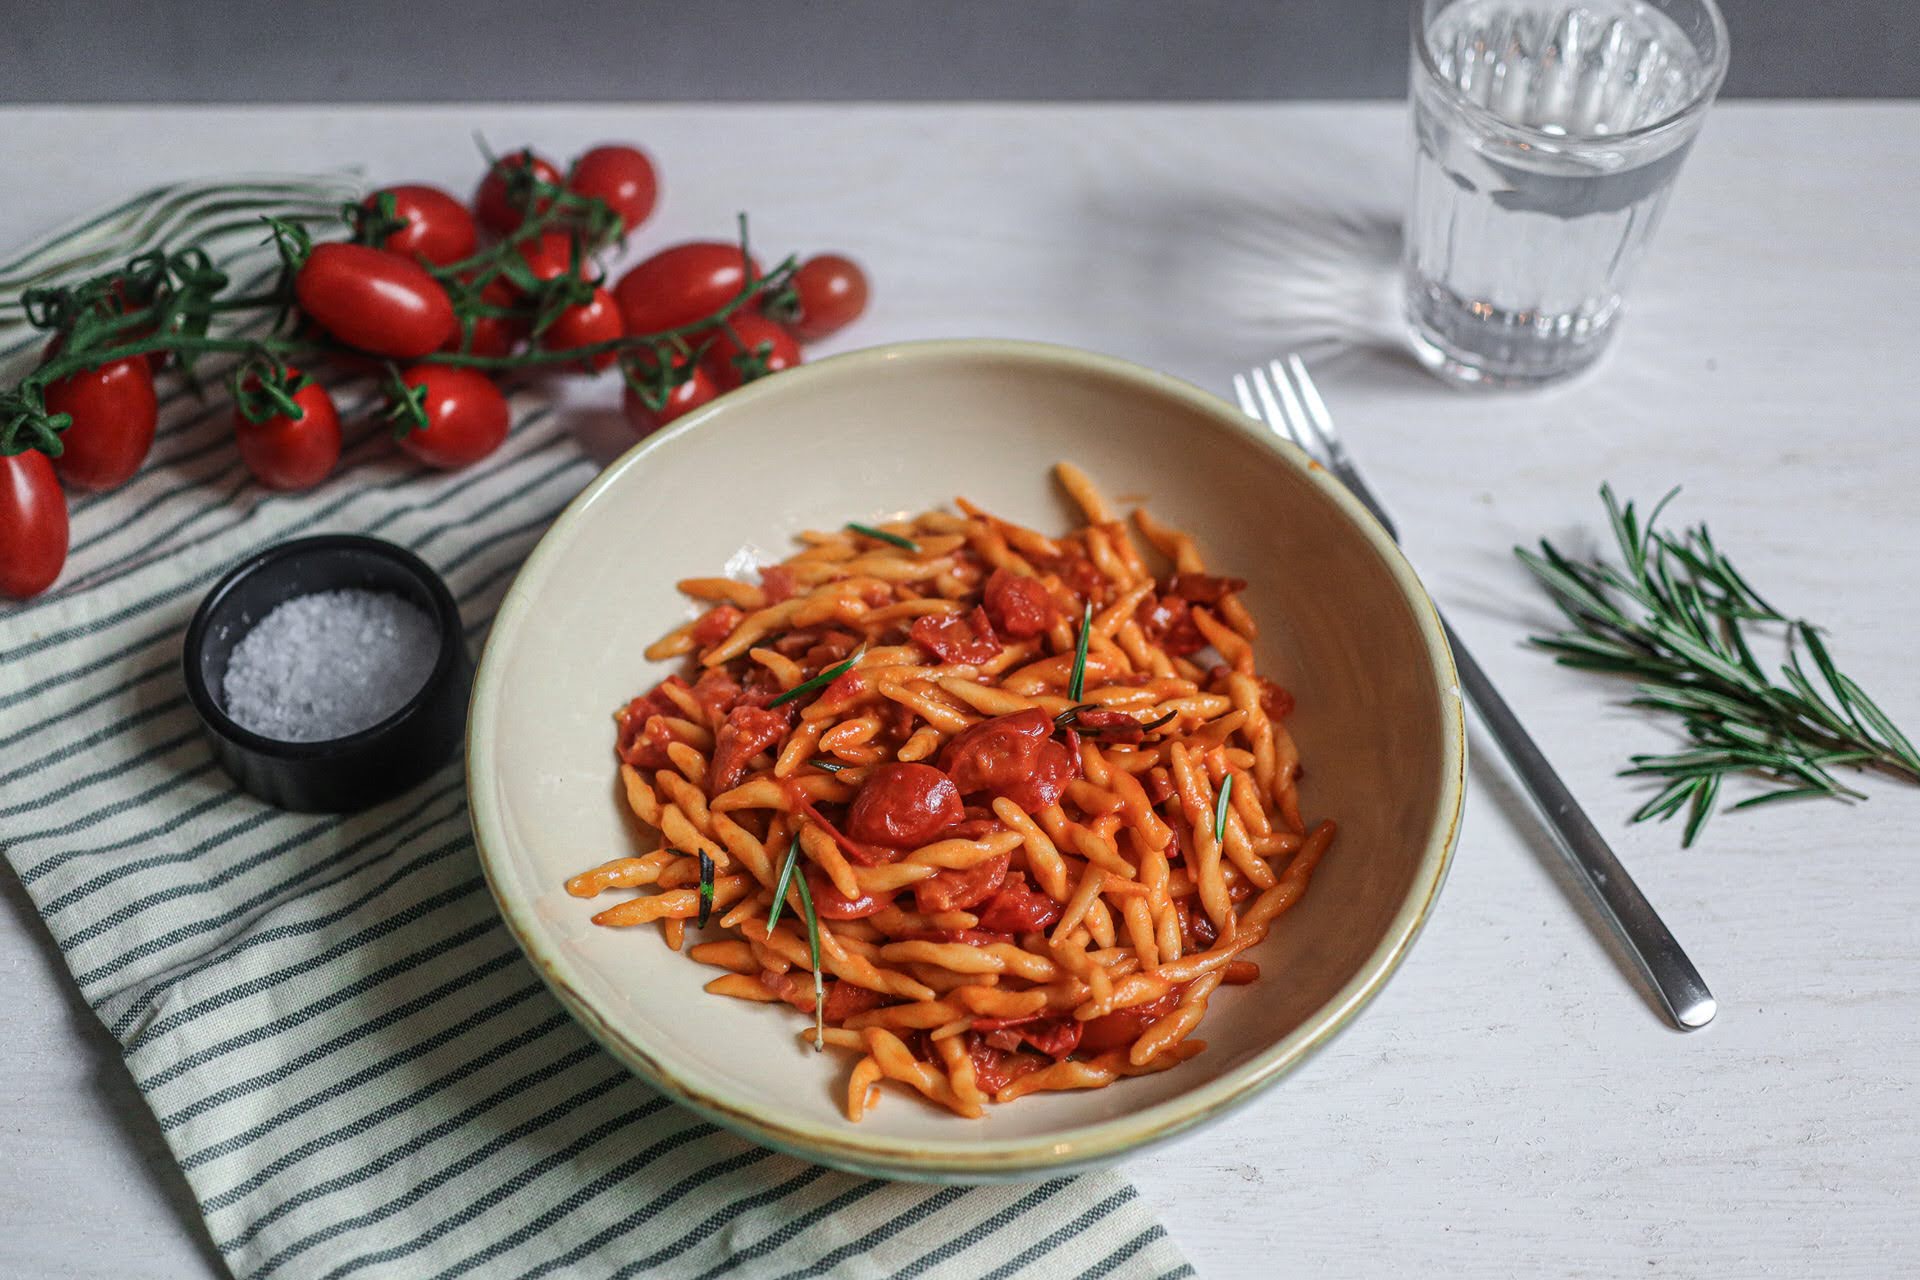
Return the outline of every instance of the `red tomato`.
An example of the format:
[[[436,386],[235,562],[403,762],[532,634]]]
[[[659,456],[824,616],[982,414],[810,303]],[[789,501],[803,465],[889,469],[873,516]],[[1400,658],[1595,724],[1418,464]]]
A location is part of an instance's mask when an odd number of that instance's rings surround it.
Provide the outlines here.
[[[986,1043],[978,1034],[969,1036],[969,1052],[978,1085],[988,1093],[995,1093],[1021,1077],[1048,1065],[1047,1061],[1033,1054],[1004,1052]]]
[[[519,227],[525,216],[525,208],[516,206],[510,199],[506,174],[513,170],[525,168],[530,160],[534,177],[543,182],[558,186],[562,177],[555,166],[543,158],[525,150],[500,158],[492,167],[477,189],[474,199],[474,209],[481,224],[493,231],[505,235]],[[533,208],[542,212],[551,204],[550,199],[535,199]]]
[[[1191,603],[1182,596],[1149,594],[1136,610],[1135,617],[1148,640],[1166,649],[1170,655],[1177,657],[1189,656],[1206,648],[1208,643],[1191,618]]]
[[[984,587],[984,607],[995,628],[1014,638],[1025,638],[1045,633],[1057,619],[1057,610],[1050,592],[1038,579],[1001,568],[991,574]]]
[[[69,525],[66,501],[51,462],[39,451],[29,450],[14,455],[0,455],[0,594],[21,600],[40,594],[58,578],[68,550]]]
[[[811,342],[830,335],[855,320],[865,309],[870,294],[865,272],[849,258],[833,254],[822,254],[809,259],[797,268],[792,279],[799,301],[800,314],[791,326],[798,339]]]
[[[123,484],[136,473],[152,445],[157,423],[157,404],[151,368],[144,357],[130,357],[68,375],[46,386],[45,405],[50,414],[69,414],[73,422],[60,436],[65,449],[53,465],[67,485],[84,490],[105,490]]]
[[[982,721],[960,732],[946,746],[939,761],[963,795],[984,791],[1007,798],[1025,812],[1034,813],[1054,805],[1079,772],[1078,753],[1052,737],[1055,724],[1043,710],[1034,709]]]
[[[892,998],[882,993],[873,991],[844,980],[836,980],[828,984],[822,1010],[824,1020],[830,1025],[839,1025],[850,1017],[890,1003]]]
[[[663,406],[657,410],[629,385],[626,389],[623,401],[624,412],[629,422],[640,435],[645,436],[713,400],[719,392],[712,379],[703,368],[695,364],[691,377],[671,389]]]
[[[968,615],[950,614],[928,614],[917,617],[909,630],[910,638],[946,663],[978,664],[987,662],[1000,654],[1002,648],[986,611],[977,606]]]
[[[471,354],[488,357],[499,357],[511,354],[526,336],[528,324],[518,317],[503,315],[478,315],[473,317],[469,331],[464,332],[457,325],[454,334],[441,349],[453,352],[465,351]],[[479,295],[480,302],[491,307],[512,307],[517,300],[516,291],[503,277],[495,277],[484,286]]]
[[[776,322],[756,313],[745,312],[732,315],[726,327],[718,331],[701,362],[721,390],[732,390],[750,379],[737,361],[746,352],[756,353],[760,367],[754,376],[774,373],[801,364],[802,356],[798,344],[787,330]]]
[[[1162,595],[1181,597],[1193,603],[1211,606],[1219,604],[1226,596],[1245,590],[1248,584],[1245,580],[1194,573],[1177,573],[1159,585]]]
[[[429,466],[449,470],[463,467],[489,455],[507,438],[511,415],[504,395],[490,379],[473,369],[445,365],[415,365],[402,375],[408,388],[425,388],[424,407],[428,425],[408,432],[398,441],[403,449]]]
[[[791,704],[779,709],[745,706],[734,708],[716,736],[709,779],[710,794],[717,795],[737,785],[746,775],[750,761],[761,752],[777,744],[786,735],[792,711]]]
[[[634,147],[622,145],[602,145],[585,152],[575,161],[567,180],[568,187],[575,193],[602,201],[620,218],[623,234],[636,228],[646,220],[656,205],[658,186],[655,168],[646,153]]]
[[[409,360],[439,350],[459,329],[453,306],[442,286],[418,263],[381,249],[336,242],[316,246],[295,277],[295,292],[302,310],[335,338],[364,352]]]
[[[549,281],[574,272],[575,260],[574,238],[567,232],[549,231],[520,244],[517,250],[536,280]],[[591,269],[590,260],[582,253],[579,259],[579,267]]]
[[[805,872],[817,914],[824,919],[845,920],[863,918],[876,914],[892,904],[892,895],[879,896],[866,894],[850,899],[841,894],[823,874],[810,867]]]
[[[1044,930],[1059,919],[1063,910],[1062,906],[1046,895],[1036,891],[1023,875],[1008,880],[978,912],[979,927],[984,930],[1015,935]]]
[[[614,286],[628,334],[647,335],[692,324],[710,316],[742,292],[749,278],[758,279],[762,274],[758,263],[744,257],[738,245],[724,242],[690,242],[661,251],[635,266]]]
[[[540,344],[548,350],[559,351],[594,345],[619,339],[623,333],[620,313],[612,295],[603,288],[596,288],[590,302],[563,310],[541,335]],[[619,356],[616,350],[606,350],[590,357],[581,363],[597,373],[612,365]]]
[[[917,910],[923,914],[968,910],[994,896],[1006,878],[1011,854],[1002,854],[973,867],[961,869],[945,869],[928,879],[916,882],[913,886]]]
[[[1129,1049],[1149,1025],[1170,1013],[1177,1004],[1185,989],[1184,984],[1168,994],[1150,1002],[1115,1011],[1085,1022],[1079,1048],[1089,1056]]]
[[[336,408],[327,390],[317,382],[309,381],[292,394],[295,402],[304,411],[299,418],[279,413],[259,423],[250,421],[236,409],[234,417],[238,449],[249,470],[266,487],[278,490],[303,490],[318,484],[330,474],[341,453],[341,434]]]
[[[382,241],[385,250],[436,266],[445,266],[473,255],[479,237],[473,217],[465,206],[445,191],[429,185],[409,184],[384,188],[371,194],[362,204],[369,209],[377,208],[380,195],[392,194],[396,215],[408,224]]]
[[[898,848],[913,848],[930,842],[965,817],[960,791],[946,774],[929,764],[893,762],[874,767],[848,809],[844,826],[847,835],[855,840]]]

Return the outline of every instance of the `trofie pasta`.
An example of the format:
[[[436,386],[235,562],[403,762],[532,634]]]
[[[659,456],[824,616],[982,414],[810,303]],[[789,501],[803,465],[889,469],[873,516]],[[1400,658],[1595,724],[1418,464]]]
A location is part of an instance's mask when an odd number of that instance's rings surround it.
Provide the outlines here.
[[[617,712],[617,758],[626,801],[664,847],[584,872],[566,885],[575,897],[639,890],[592,918],[610,928],[659,922],[669,946],[723,972],[706,989],[745,1000],[789,1004],[812,1015],[804,1040],[853,1054],[844,1105],[857,1122],[890,1080],[963,1117],[1037,1091],[1093,1088],[1175,1066],[1205,1049],[1195,1037],[1216,989],[1260,977],[1243,955],[1304,892],[1335,828],[1302,821],[1288,693],[1253,669],[1254,622],[1240,601],[1243,581],[1209,575],[1194,540],[1137,511],[1124,523],[1080,470],[1062,462],[1055,475],[1085,516],[1078,530],[1053,538],[974,507],[802,536],[803,550],[749,582],[688,578],[679,588],[711,607],[647,649],[648,658],[689,664]]]

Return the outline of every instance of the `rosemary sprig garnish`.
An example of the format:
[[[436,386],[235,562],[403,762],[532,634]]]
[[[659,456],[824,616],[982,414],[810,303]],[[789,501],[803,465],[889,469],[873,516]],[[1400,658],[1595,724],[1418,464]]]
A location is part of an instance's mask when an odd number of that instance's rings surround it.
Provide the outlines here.
[[[1216,845],[1223,844],[1229,810],[1229,801],[1233,786],[1234,774],[1228,773],[1223,777],[1221,788],[1217,798],[1214,819],[1214,837]]]
[[[830,773],[840,773],[849,767],[846,763],[819,758],[808,760],[809,766]]]
[[[854,532],[892,545],[916,554],[921,550],[919,544],[910,538],[875,527],[855,522],[848,522],[845,527]]]
[[[796,829],[776,881],[773,899],[765,926],[770,936],[785,904],[787,890],[794,874],[801,850],[800,837]]]
[[[1092,603],[1090,599],[1085,603],[1068,690],[1068,697],[1071,702],[1077,704],[1083,700],[1085,671],[1088,653],[1092,615]]]
[[[766,704],[770,707],[776,707],[827,686],[856,665],[864,654],[864,644],[846,659],[772,699]]]
[[[1836,767],[1872,768],[1920,784],[1920,753],[1858,685],[1837,669],[1819,632],[1809,621],[1785,616],[1764,600],[1718,549],[1704,524],[1677,534],[1654,528],[1672,492],[1640,523],[1631,501],[1622,506],[1604,485],[1601,491],[1624,565],[1572,561],[1543,539],[1538,555],[1517,547],[1516,554],[1544,585],[1573,626],[1532,640],[1566,666],[1624,675],[1637,681],[1629,705],[1677,715],[1691,743],[1684,751],[1633,756],[1623,775],[1657,779],[1663,788],[1634,814],[1633,821],[1668,817],[1689,808],[1682,845],[1690,845],[1715,809],[1724,780],[1739,773],[1759,778],[1768,788],[1730,806],[1735,809],[1803,797],[1866,798],[1833,775]],[[1753,653],[1748,626],[1783,627],[1789,655],[1776,683]],[[1822,692],[1801,662],[1803,649],[1826,688]]]
[[[699,909],[696,921],[696,927],[704,928],[708,923],[714,906],[715,892],[715,866],[710,856],[702,851],[697,853],[700,876],[698,889]]]
[[[821,969],[821,951],[819,922],[806,878],[803,874],[798,877],[797,884],[802,906],[805,911],[815,998],[816,1023],[814,1045],[816,1052],[824,1051],[824,984]]]

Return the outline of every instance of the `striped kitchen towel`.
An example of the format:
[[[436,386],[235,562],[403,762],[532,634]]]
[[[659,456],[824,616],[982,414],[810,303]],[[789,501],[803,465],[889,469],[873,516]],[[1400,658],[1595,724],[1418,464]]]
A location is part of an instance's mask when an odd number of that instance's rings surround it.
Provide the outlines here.
[[[240,557],[271,542],[319,531],[369,532],[410,547],[442,572],[460,602],[475,649],[516,568],[550,521],[597,469],[553,407],[518,403],[519,428],[497,454],[458,474],[425,474],[372,432],[353,439],[335,477],[309,494],[274,496],[254,485],[234,453],[225,406],[177,403],[143,474],[116,493],[75,502],[73,555],[60,587],[39,601],[0,609],[0,847],[30,892],[87,1000],[117,1038],[236,1277],[662,1276],[1174,1277],[1193,1274],[1131,1186],[1112,1173],[976,1190],[880,1182],[829,1171],[752,1145],[659,1096],[591,1042],[549,995],[499,923],[474,857],[457,765],[373,811],[341,818],[281,813],[238,792],[214,764],[181,685],[183,627],[201,596]]]

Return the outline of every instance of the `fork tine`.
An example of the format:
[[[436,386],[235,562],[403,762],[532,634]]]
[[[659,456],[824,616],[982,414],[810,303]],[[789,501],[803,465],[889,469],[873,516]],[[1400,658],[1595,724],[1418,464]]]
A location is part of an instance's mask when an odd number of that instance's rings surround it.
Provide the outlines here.
[[[1290,433],[1310,453],[1324,461],[1331,456],[1331,443],[1308,414],[1292,384],[1293,380],[1287,366],[1277,359],[1270,362],[1271,377],[1278,389],[1290,427]]]
[[[1299,355],[1295,353],[1287,357],[1287,365],[1293,376],[1293,382],[1314,426],[1330,445],[1338,448],[1338,438],[1335,432],[1330,413]]]
[[[1284,409],[1264,371],[1256,367],[1251,373],[1250,378],[1262,409],[1259,415],[1264,422],[1299,447],[1307,448],[1306,442],[1302,439],[1292,418]]]
[[[1246,375],[1236,373],[1233,377],[1234,389],[1242,411],[1249,417],[1259,421],[1262,417],[1259,406],[1249,385]]]

